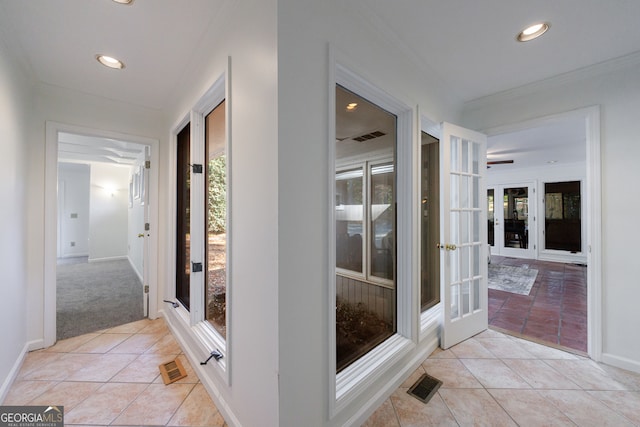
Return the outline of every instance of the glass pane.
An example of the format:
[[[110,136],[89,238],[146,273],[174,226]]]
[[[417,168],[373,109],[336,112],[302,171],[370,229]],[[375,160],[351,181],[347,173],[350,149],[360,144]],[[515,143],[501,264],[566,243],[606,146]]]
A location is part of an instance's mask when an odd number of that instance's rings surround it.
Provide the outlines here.
[[[576,253],[582,251],[581,242],[581,198],[580,181],[545,183],[545,249],[563,250]]]
[[[363,169],[359,168],[336,173],[336,267],[356,272],[363,273],[363,219],[364,215],[363,200]]]
[[[479,242],[480,240],[480,218],[481,212],[479,211],[474,211],[473,213],[472,211],[472,216],[473,220],[472,227],[473,232],[472,233],[473,236],[472,241],[475,242]]]
[[[472,266],[473,264],[472,274],[474,277],[480,275],[480,246],[481,245],[477,244],[473,246],[472,255]]]
[[[459,208],[466,209],[470,207],[470,176],[460,176],[460,185],[459,204]]]
[[[473,310],[479,310],[480,308],[480,279],[477,279],[473,281]]]
[[[450,317],[451,319],[455,319],[459,317],[460,316],[459,309],[459,299],[460,285],[458,284],[453,284],[455,285],[451,285],[451,313]]]
[[[487,192],[487,201],[488,205],[487,209],[488,225],[488,242],[491,246],[495,246],[494,229],[494,189],[489,189]]]
[[[469,142],[466,140],[462,140],[461,143],[461,171],[466,173],[469,172]]]
[[[464,211],[459,213],[460,219],[460,238],[456,241],[461,244],[468,243],[470,242],[470,233],[469,226],[470,212]]]
[[[460,261],[460,251],[458,250],[447,251],[449,256],[450,268],[450,281],[453,283],[461,281],[459,259]]]
[[[205,249],[207,262],[206,291],[206,320],[226,339],[226,317],[227,309],[226,300],[227,278],[227,203],[226,199],[227,191],[227,167],[225,146],[226,136],[225,104],[223,100],[205,119],[205,148],[207,161],[205,198],[206,202],[207,241]]]
[[[459,226],[460,216],[460,212],[450,212],[450,237],[451,243],[458,245],[460,244]]]
[[[528,249],[528,187],[518,187],[516,188],[505,188],[503,197],[504,221],[504,247]]]
[[[421,219],[421,255],[420,259],[421,279],[421,311],[425,311],[440,302],[440,250],[436,247],[439,242],[440,209],[439,196],[439,140],[423,132],[421,150],[421,201],[420,205]]]
[[[470,290],[470,283],[465,281],[462,285],[462,314],[464,315],[469,314],[471,305],[470,302],[471,297]]]
[[[396,332],[396,284],[395,280],[396,234],[395,206],[396,200],[395,176],[396,162],[396,116],[338,85],[336,91],[336,128],[335,163],[337,167],[335,211],[336,217],[336,349],[337,371],[341,371],[391,336]]]
[[[395,175],[393,163],[381,165],[371,166],[370,171],[371,192],[370,196],[371,204],[370,216],[371,220],[371,249],[369,253],[370,257],[371,275],[390,280],[394,278],[395,250]]]
[[[460,184],[460,180],[458,175],[452,174],[450,176],[450,208],[455,209],[459,208],[459,201],[460,189],[459,191]]]
[[[473,166],[472,171],[473,174],[479,174],[479,163],[480,159],[479,144],[475,143],[472,143],[472,162]]]
[[[472,177],[473,182],[472,185],[473,185],[472,190],[472,208],[477,209],[481,208],[480,207],[480,198],[481,196],[479,190],[480,181],[479,183],[479,177]]]
[[[450,142],[450,168],[451,172],[459,172],[460,170],[459,151],[460,141],[458,137],[452,136]]]
[[[460,253],[460,271],[461,279],[464,280],[468,279],[470,275],[470,247],[466,246],[465,247],[461,247],[457,249]]]
[[[190,162],[190,125],[188,124],[177,135],[176,195],[177,199],[176,224],[176,297],[188,311],[190,308],[190,177],[191,173]]]

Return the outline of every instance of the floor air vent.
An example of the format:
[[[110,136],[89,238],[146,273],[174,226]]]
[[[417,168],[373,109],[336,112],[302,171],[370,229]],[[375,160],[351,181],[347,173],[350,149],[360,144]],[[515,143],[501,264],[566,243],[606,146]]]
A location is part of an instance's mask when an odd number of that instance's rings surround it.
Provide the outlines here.
[[[179,380],[187,376],[187,374],[179,359],[163,364],[159,365],[159,367],[163,380],[165,384],[169,384]]]
[[[415,397],[426,404],[437,391],[443,382],[427,374],[423,374],[420,378],[408,391],[409,394]]]

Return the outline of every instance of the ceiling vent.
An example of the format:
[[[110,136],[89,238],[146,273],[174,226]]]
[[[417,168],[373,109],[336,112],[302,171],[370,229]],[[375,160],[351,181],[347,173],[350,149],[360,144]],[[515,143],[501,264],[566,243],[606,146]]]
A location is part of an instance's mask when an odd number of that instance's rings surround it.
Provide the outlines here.
[[[377,138],[386,135],[386,133],[379,131],[376,131],[369,133],[356,137],[352,138],[355,141],[361,142]]]

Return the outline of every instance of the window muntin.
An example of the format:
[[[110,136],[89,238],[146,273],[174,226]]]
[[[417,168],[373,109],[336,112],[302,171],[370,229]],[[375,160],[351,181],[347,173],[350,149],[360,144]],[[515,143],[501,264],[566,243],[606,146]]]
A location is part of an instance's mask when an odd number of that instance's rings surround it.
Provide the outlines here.
[[[336,204],[335,211],[336,225],[336,368],[339,372],[366,354],[395,333],[397,329],[396,288],[396,161],[397,117],[363,98],[337,85],[336,90]],[[357,104],[356,108],[346,108],[350,104]]]
[[[205,232],[206,236],[205,243],[206,264],[205,293],[205,318],[222,337],[226,339],[227,287],[227,172],[225,141],[226,137],[225,102],[223,101],[205,117],[205,156],[207,163],[205,170]]]

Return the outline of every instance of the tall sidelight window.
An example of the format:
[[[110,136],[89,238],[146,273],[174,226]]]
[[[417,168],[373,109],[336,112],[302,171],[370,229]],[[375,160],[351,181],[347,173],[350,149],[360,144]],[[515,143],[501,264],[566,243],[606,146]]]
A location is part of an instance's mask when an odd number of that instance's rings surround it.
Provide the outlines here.
[[[545,183],[545,249],[561,250],[568,251],[575,253],[582,251],[581,240],[581,196],[580,181]]]
[[[205,117],[205,153],[207,161],[205,187],[205,210],[206,230],[205,250],[207,262],[207,270],[205,291],[206,319],[222,337],[226,338],[227,253],[227,170],[225,146],[226,136],[225,121],[225,103],[224,101]]]
[[[177,172],[176,193],[177,197],[176,228],[176,297],[184,306],[188,311],[190,308],[190,179],[191,175],[190,160],[190,124],[188,124],[177,134]]]
[[[440,241],[440,196],[439,140],[422,131],[421,136],[421,194],[420,213],[421,235],[421,249],[420,256],[421,272],[420,276],[421,284],[421,311],[425,311],[440,302],[440,252],[437,245]]]
[[[337,372],[341,371],[395,333],[397,329],[396,297],[396,158],[397,120],[396,116],[337,84],[336,91],[336,173],[335,178],[336,198],[335,202],[336,254],[335,264],[336,280],[336,340]]]

